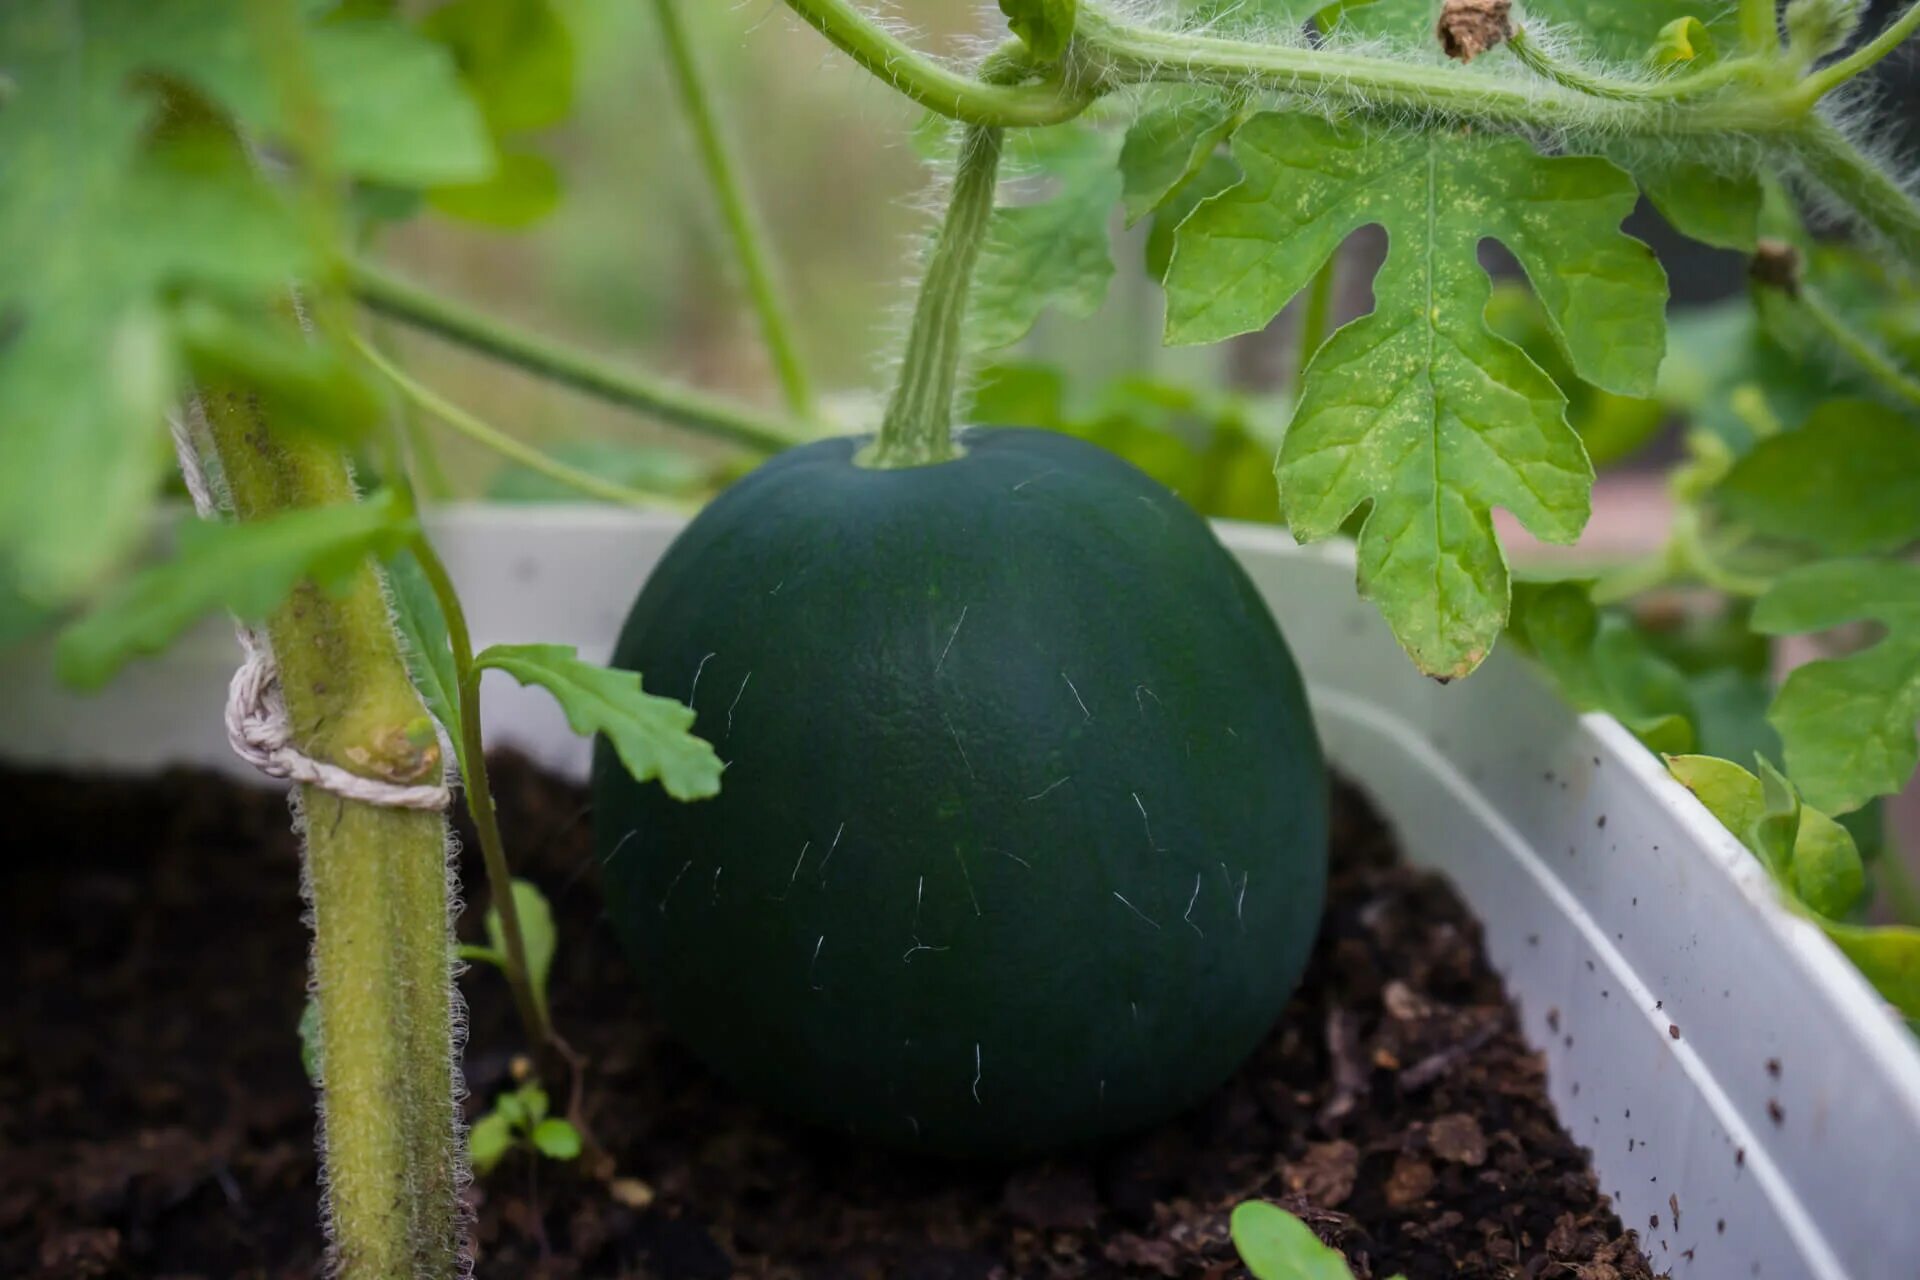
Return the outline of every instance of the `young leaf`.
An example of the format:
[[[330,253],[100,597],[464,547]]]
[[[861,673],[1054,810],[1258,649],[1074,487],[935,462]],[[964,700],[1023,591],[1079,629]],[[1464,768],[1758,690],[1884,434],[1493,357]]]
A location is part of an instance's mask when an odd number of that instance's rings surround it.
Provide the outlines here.
[[[496,1110],[483,1116],[473,1124],[468,1134],[469,1158],[475,1173],[483,1176],[491,1172],[515,1146],[516,1140],[513,1127],[506,1117]]]
[[[190,520],[181,526],[175,557],[134,576],[62,635],[56,655],[61,678],[84,689],[97,689],[131,658],[160,651],[200,616],[221,607],[247,620],[260,620],[306,579],[329,591],[343,583],[370,556],[391,555],[414,533],[414,523],[389,491],[382,491],[362,501],[294,511],[260,520],[236,523]]]
[[[1246,1201],[1235,1207],[1230,1218],[1230,1230],[1235,1247],[1254,1280],[1351,1280],[1352,1273],[1343,1255],[1321,1242],[1303,1221],[1274,1205],[1263,1201]]]
[[[541,1154],[558,1161],[574,1160],[581,1154],[583,1143],[578,1130],[565,1119],[550,1118],[541,1121],[534,1127],[530,1136],[532,1144]]]
[[[537,887],[527,881],[515,878],[511,885],[529,972],[528,977],[535,998],[544,1010],[547,1004],[548,982],[557,943],[557,935],[550,905]],[[507,951],[503,927],[497,907],[490,907],[485,918],[485,928],[490,945],[487,958],[503,967]]]
[[[609,669],[582,661],[571,645],[494,645],[477,656],[476,666],[504,671],[522,683],[545,688],[560,704],[572,729],[582,734],[604,733],[633,778],[643,782],[657,778],[670,795],[679,800],[703,799],[718,793],[722,766],[710,745],[690,732],[695,716],[689,708],[671,699],[643,693],[639,674]]]
[[[1014,34],[1021,39],[1034,59],[1043,64],[1055,63],[1063,56],[1073,33],[1077,15],[1077,0],[999,0],[999,6]]]
[[[1920,539],[1920,431],[1894,411],[1869,400],[1834,400],[1821,405],[1801,428],[1764,439],[1738,461],[1711,496],[1726,513],[1750,525],[1762,536],[1805,543],[1826,554],[1839,556],[1898,550]]]
[[[1920,929],[1899,926],[1869,927],[1822,920],[1822,927],[1833,942],[1860,970],[1873,986],[1909,1020],[1920,1020]]]
[[[1649,60],[1658,66],[1669,67],[1689,66],[1704,67],[1718,60],[1718,46],[1712,32],[1697,16],[1683,16],[1669,21],[1658,31],[1649,54]]]
[[[1512,635],[1544,665],[1576,709],[1605,711],[1617,717],[1651,749],[1663,753],[1692,751],[1695,742],[1694,711],[1685,676],[1655,651],[1626,619],[1596,610],[1583,583],[1567,582],[1514,584]]]
[[[1851,911],[1865,891],[1864,868],[1851,834],[1830,816],[1802,803],[1795,789],[1761,757],[1764,781],[1731,761],[1698,755],[1668,756],[1669,771],[1762,860],[1782,887],[1818,915],[1831,918]]]
[[[1828,812],[1850,812],[1875,796],[1896,793],[1913,772],[1920,754],[1915,721],[1920,718],[1920,565],[1872,560],[1841,560],[1810,565],[1781,576],[1755,606],[1754,629],[1772,635],[1820,631],[1863,619],[1884,625],[1885,637],[1850,656],[1817,660],[1792,671],[1776,699],[1769,717],[1783,739],[1788,770],[1811,804]]]
[[[1035,203],[996,207],[968,297],[967,344],[975,352],[1007,346],[1025,335],[1048,305],[1078,318],[1091,315],[1103,299],[1113,273],[1107,223],[1121,184],[1114,160],[1119,140],[1108,134],[1071,127],[1063,130],[1034,159],[1040,173],[1057,188],[1051,197]]]
[[[1769,761],[1763,757],[1758,760],[1762,793],[1762,813],[1745,837],[1747,844],[1761,855],[1778,878],[1790,883],[1796,845],[1801,833],[1804,808],[1799,793]]]
[[[409,671],[430,712],[446,731],[465,774],[465,765],[458,679],[445,618],[428,578],[411,550],[404,550],[385,565],[396,625],[402,638]]]
[[[1237,114],[1235,106],[1215,96],[1182,98],[1143,113],[1128,130],[1119,157],[1125,222],[1130,227],[1166,202],[1169,197],[1194,176],[1233,127]]]
[[[1203,204],[1181,224],[1167,280],[1169,341],[1210,341],[1263,327],[1311,278],[1351,232],[1372,222],[1386,225],[1392,247],[1375,283],[1376,311],[1335,334],[1310,364],[1278,467],[1283,513],[1302,542],[1333,536],[1357,508],[1372,504],[1360,536],[1360,582],[1424,672],[1451,677],[1467,674],[1483,660],[1506,618],[1509,586],[1505,560],[1492,530],[1491,507],[1506,507],[1545,540],[1571,542],[1586,522],[1592,467],[1564,418],[1565,398],[1523,352],[1489,330],[1482,316],[1491,290],[1477,248],[1488,235],[1500,239],[1521,261],[1576,372],[1597,385],[1632,396],[1650,392],[1664,346],[1664,275],[1648,249],[1618,229],[1636,199],[1631,180],[1606,160],[1589,157],[1542,158],[1519,139],[1445,134],[1387,134],[1268,112],[1241,126],[1231,147],[1245,180]]]

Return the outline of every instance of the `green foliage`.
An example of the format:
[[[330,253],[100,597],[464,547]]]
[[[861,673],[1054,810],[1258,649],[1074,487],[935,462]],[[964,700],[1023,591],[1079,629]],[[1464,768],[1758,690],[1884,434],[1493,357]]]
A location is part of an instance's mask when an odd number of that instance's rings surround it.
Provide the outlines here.
[[[574,647],[548,644],[494,645],[476,656],[477,668],[503,670],[521,683],[544,688],[559,703],[574,731],[586,735],[604,733],[628,771],[638,781],[658,780],[669,794],[680,800],[703,799],[718,793],[723,766],[708,743],[690,732],[695,713],[676,700],[643,693],[639,674],[602,667],[580,660]]]
[[[1732,5],[1708,0],[1533,0],[1524,7],[1529,22],[1545,22],[1571,31],[1591,50],[1614,62],[1631,63],[1670,47],[1666,30],[1674,23],[1701,17],[1708,37],[1731,41],[1738,31]],[[1398,37],[1430,44],[1439,0],[1345,0],[1339,7],[1341,20],[1357,35]]]
[[[1612,611],[1603,613],[1593,605],[1585,583],[1567,581],[1546,583],[1519,582],[1514,585],[1511,636],[1539,660],[1577,709],[1605,711],[1617,717],[1653,751],[1684,752],[1694,749],[1696,712],[1685,675],[1657,652],[1624,616]]]
[[[1896,551],[1920,539],[1920,429],[1892,410],[1871,401],[1844,399],[1822,403],[1799,428],[1763,440],[1737,462],[1710,495],[1721,509],[1765,537],[1801,543],[1821,553],[1839,556]]]
[[[1885,637],[1846,657],[1820,659],[1795,669],[1784,684],[1769,716],[1783,739],[1789,772],[1814,805],[1835,813],[1853,810],[1875,796],[1895,793],[1913,772],[1920,753],[1915,726],[1920,717],[1920,566],[1890,561],[1846,560],[1813,564],[1781,576],[1754,609],[1753,626],[1768,635],[1823,631],[1857,621],[1875,621],[1886,629]]]
[[[386,490],[364,501],[290,511],[260,520],[236,523],[190,520],[181,525],[173,558],[135,574],[63,634],[57,651],[61,678],[83,689],[97,689],[131,658],[159,651],[204,614],[223,608],[248,621],[260,621],[305,579],[328,591],[342,587],[368,556],[391,555],[416,532],[411,512]]]
[[[1093,442],[1127,459],[1170,489],[1202,515],[1273,523],[1277,518],[1270,464],[1279,432],[1263,420],[1254,406],[1234,396],[1140,378],[1125,378],[1103,388],[1086,404],[1070,402],[1064,377],[1052,367],[1035,364],[1003,364],[986,367],[977,374],[967,420],[985,425],[1016,424],[1057,430]]]
[[[1486,308],[1485,321],[1492,331],[1525,351],[1528,357],[1559,386],[1568,399],[1566,417],[1579,436],[1595,468],[1603,468],[1632,456],[1653,439],[1666,419],[1666,408],[1655,399],[1621,395],[1603,389],[1581,379],[1556,340],[1544,308],[1530,289],[1515,283],[1497,283]]]
[[[1103,299],[1114,270],[1108,243],[1108,219],[1122,183],[1114,162],[1119,141],[1114,135],[1066,125],[1026,141],[1026,155],[1009,154],[1054,188],[1053,195],[1035,202],[995,207],[968,298],[967,347],[978,352],[1003,347],[1023,337],[1049,305],[1070,316],[1090,316]]]
[[[1864,893],[1864,869],[1852,835],[1839,822],[1803,801],[1794,786],[1762,757],[1760,778],[1728,760],[1699,756],[1675,756],[1666,761],[1671,771],[1721,822],[1761,858],[1788,899],[1813,915],[1830,939],[1860,968],[1864,976],[1909,1019],[1920,1018],[1920,930],[1902,926],[1868,927],[1840,919],[1856,907]]]
[[[557,933],[550,904],[537,887],[528,881],[516,878],[510,883],[528,968],[528,985],[542,1010],[548,1006],[548,982],[557,945]],[[488,942],[486,946],[462,945],[458,953],[462,959],[490,964],[505,972],[510,968],[503,922],[497,906],[490,906],[484,921]]]
[[[999,0],[999,6],[1014,34],[1019,37],[1035,60],[1043,64],[1057,62],[1063,55],[1072,37],[1077,15],[1078,0]]]
[[[1198,173],[1235,126],[1239,114],[1231,104],[1212,96],[1183,96],[1145,111],[1127,131],[1118,162],[1122,177],[1122,204],[1129,227],[1161,206]]]
[[[1230,1218],[1230,1229],[1237,1252],[1255,1280],[1351,1280],[1352,1272],[1342,1254],[1321,1242],[1304,1222],[1279,1207],[1263,1201],[1248,1201],[1236,1206]]]
[[[435,208],[450,215],[503,228],[521,228],[536,222],[557,204],[562,193],[558,173],[545,157],[527,148],[520,135],[558,125],[570,115],[574,96],[574,48],[567,28],[550,0],[453,0],[427,14],[421,30],[450,50],[468,89],[479,104],[501,159],[494,172],[480,181],[434,188],[428,198]]]
[[[1601,388],[1635,396],[1650,392],[1664,346],[1664,274],[1645,246],[1618,231],[1636,196],[1628,177],[1601,158],[1542,158],[1521,140],[1435,134],[1392,135],[1273,113],[1255,117],[1235,135],[1232,153],[1247,177],[1182,222],[1167,279],[1169,341],[1209,341],[1263,327],[1311,278],[1352,231],[1375,221],[1387,226],[1392,249],[1375,283],[1375,313],[1344,328],[1318,352],[1307,372],[1278,466],[1282,509],[1297,537],[1310,542],[1336,534],[1355,510],[1371,503],[1360,537],[1360,590],[1375,600],[1422,671],[1450,677],[1466,675],[1486,656],[1506,619],[1509,586],[1489,509],[1504,505],[1543,539],[1571,542],[1586,520],[1592,467],[1564,417],[1566,399],[1525,353],[1489,330],[1483,317],[1491,286],[1476,257],[1481,238],[1497,237],[1519,258],[1575,371]]]
[[[0,117],[0,153],[8,156],[7,181],[0,188],[0,258],[12,264],[0,286],[0,416],[0,550],[27,599],[60,602],[88,591],[139,540],[168,454],[158,426],[189,368],[259,374],[265,392],[291,400],[292,421],[340,428],[365,415],[365,391],[334,354],[298,350],[291,337],[252,327],[283,302],[287,282],[312,274],[321,260],[308,223],[272,179],[256,172],[233,139],[233,125],[265,144],[299,144],[273,58],[254,46],[240,0],[194,0],[157,6],[140,0],[99,0],[84,6],[33,1],[0,6],[0,65],[11,87]],[[401,186],[479,180],[494,163],[479,112],[460,88],[446,54],[389,16],[324,14],[309,5],[301,51],[327,121],[334,165],[345,176]]]
[[[404,655],[414,683],[432,715],[444,729],[457,754],[463,776],[468,776],[462,728],[459,682],[445,617],[432,585],[412,549],[407,549],[390,559],[385,567],[395,623],[402,639]]]
[[[533,1082],[497,1096],[493,1108],[473,1123],[468,1135],[469,1158],[476,1175],[487,1176],[515,1150],[524,1150],[562,1163],[579,1157],[584,1145],[580,1133],[568,1120],[548,1115],[550,1104],[546,1092]]]

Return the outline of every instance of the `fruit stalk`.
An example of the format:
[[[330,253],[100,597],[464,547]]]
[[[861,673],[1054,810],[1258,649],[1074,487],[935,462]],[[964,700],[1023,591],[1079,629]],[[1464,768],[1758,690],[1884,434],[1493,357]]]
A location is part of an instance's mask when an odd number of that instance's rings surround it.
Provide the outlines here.
[[[966,130],[945,218],[931,253],[915,307],[901,371],[876,440],[860,459],[863,465],[884,469],[928,465],[954,457],[951,429],[971,279],[986,237],[995,199],[1003,133],[998,127],[972,126]]]
[[[330,1244],[338,1275],[349,1280],[444,1280],[456,1273],[464,1242],[457,1197],[465,1175],[455,1104],[456,1040],[445,815],[362,803],[307,785],[298,794],[298,823],[305,843],[303,876],[314,929],[311,981],[320,1017],[321,1139]],[[431,719],[407,675],[377,569],[368,561],[337,595],[304,584],[269,617],[267,624],[296,748],[308,756],[381,781],[405,785],[437,781],[444,767]],[[309,436],[271,431],[250,396],[213,390],[203,398],[214,446],[237,519],[252,520],[297,508],[349,501],[356,496],[345,456]]]

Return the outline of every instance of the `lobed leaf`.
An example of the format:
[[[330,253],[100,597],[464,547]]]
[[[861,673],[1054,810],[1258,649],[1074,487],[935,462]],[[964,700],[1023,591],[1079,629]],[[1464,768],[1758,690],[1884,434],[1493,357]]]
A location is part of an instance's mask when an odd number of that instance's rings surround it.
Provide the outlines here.
[[[1051,197],[1029,204],[1003,205],[994,209],[969,294],[966,340],[969,350],[982,351],[1010,345],[1026,334],[1048,306],[1084,319],[1102,302],[1114,270],[1109,249],[1108,221],[1122,182],[1114,161],[1119,141],[1111,135],[1075,127],[1040,132],[1049,138],[1027,140],[1039,174],[1057,188]]]
[[[1800,428],[1764,439],[1737,462],[1711,495],[1725,513],[1750,525],[1762,536],[1804,543],[1824,553],[1839,556],[1898,550],[1920,539],[1920,431],[1894,411],[1869,400],[1833,400],[1820,405]]]
[[[542,687],[557,700],[575,732],[585,735],[603,733],[636,781],[658,780],[676,800],[702,799],[718,793],[722,766],[710,745],[690,732],[695,713],[676,700],[643,693],[639,674],[606,668],[580,660],[572,645],[494,645],[477,656],[476,667],[502,670],[523,684]]]
[[[1387,228],[1391,250],[1374,283],[1376,310],[1336,333],[1310,364],[1278,465],[1283,513],[1302,542],[1333,536],[1357,509],[1369,507],[1360,535],[1360,590],[1378,603],[1421,670],[1448,678],[1468,674],[1488,653],[1508,613],[1509,579],[1490,514],[1504,506],[1544,540],[1572,542],[1587,518],[1592,467],[1565,417],[1566,398],[1522,350],[1490,331],[1483,317],[1492,287],[1477,258],[1481,239],[1497,237],[1518,257],[1542,303],[1554,337],[1581,378],[1629,396],[1650,393],[1664,347],[1665,276],[1648,248],[1618,230],[1636,200],[1632,181],[1611,163],[1594,157],[1543,158],[1519,139],[1438,133],[1392,135],[1269,112],[1241,126],[1231,148],[1244,180],[1200,205],[1181,225],[1167,276],[1169,342],[1211,341],[1265,327],[1355,229],[1375,222]]]
[[[160,651],[203,614],[223,608],[248,621],[259,621],[306,579],[326,590],[338,589],[371,556],[391,556],[416,530],[413,518],[388,490],[362,501],[298,510],[246,523],[191,520],[181,526],[175,556],[132,577],[62,635],[56,653],[62,679],[87,690],[99,688],[131,658]]]
[[[1753,627],[1764,634],[1778,635],[1822,631],[1857,621],[1872,621],[1886,628],[1883,638],[1845,657],[1820,659],[1799,667],[1787,676],[1769,716],[1783,741],[1788,771],[1812,804],[1828,812],[1847,813],[1876,796],[1898,792],[1920,760],[1915,721],[1920,719],[1920,565],[1890,561],[1840,560],[1809,565],[1782,575],[1754,608]]]

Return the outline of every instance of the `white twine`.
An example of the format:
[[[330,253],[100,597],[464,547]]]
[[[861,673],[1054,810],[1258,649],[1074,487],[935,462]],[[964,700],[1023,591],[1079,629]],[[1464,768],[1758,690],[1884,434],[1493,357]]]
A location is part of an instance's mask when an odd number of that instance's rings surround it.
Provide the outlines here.
[[[229,744],[239,757],[269,777],[314,786],[344,798],[376,806],[435,811],[447,809],[451,796],[445,784],[401,785],[367,777],[305,755],[292,744],[292,726],[284,705],[277,666],[266,638],[242,620],[235,617],[233,629],[246,656],[231,680],[224,718]],[[198,516],[206,521],[223,518],[186,417],[170,412],[168,423],[180,470]],[[203,421],[203,409],[197,398],[189,403],[194,418]]]

